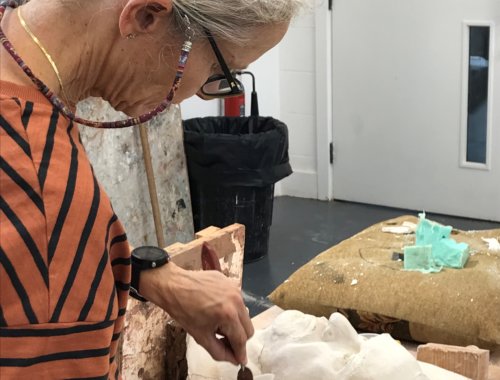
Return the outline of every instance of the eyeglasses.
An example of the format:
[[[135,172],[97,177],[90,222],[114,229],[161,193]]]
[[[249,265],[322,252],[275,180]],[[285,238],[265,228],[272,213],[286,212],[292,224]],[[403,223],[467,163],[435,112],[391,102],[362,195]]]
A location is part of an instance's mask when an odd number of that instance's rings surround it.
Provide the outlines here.
[[[206,36],[209,41],[214,53],[223,72],[223,74],[219,74],[209,77],[205,84],[201,87],[200,92],[203,98],[216,98],[229,97],[239,95],[244,92],[244,88],[242,84],[231,72],[226,63],[210,31],[205,29]]]

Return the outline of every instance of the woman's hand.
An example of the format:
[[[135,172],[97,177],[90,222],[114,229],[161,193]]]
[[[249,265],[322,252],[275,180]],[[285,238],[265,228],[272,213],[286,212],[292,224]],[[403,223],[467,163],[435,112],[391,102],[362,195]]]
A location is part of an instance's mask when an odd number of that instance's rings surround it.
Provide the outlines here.
[[[232,362],[234,364],[246,364],[247,360],[246,351],[246,342],[255,332],[242,298],[241,292],[234,280],[229,279],[219,272],[215,271],[190,271],[180,268],[171,262],[159,268],[142,272],[139,287],[142,295],[165,310],[202,346],[210,353],[215,360]],[[219,339],[216,334],[223,337]]]

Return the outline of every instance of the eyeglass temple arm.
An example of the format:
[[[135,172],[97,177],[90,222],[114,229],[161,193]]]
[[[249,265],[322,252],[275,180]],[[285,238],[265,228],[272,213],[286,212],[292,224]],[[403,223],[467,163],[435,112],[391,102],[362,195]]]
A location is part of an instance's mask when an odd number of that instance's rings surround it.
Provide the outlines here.
[[[204,30],[219,63],[225,76],[229,81],[229,84],[232,90],[238,90],[237,87],[236,83],[232,74],[225,62],[225,61],[213,37],[211,33],[208,29],[204,29]]]

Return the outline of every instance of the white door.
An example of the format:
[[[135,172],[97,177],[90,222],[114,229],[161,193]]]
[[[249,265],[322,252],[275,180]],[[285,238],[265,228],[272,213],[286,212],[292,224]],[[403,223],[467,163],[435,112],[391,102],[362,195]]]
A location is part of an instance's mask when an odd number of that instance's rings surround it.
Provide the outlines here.
[[[334,153],[333,174],[333,197],[338,199],[500,221],[500,0],[333,0],[332,24],[332,114]]]

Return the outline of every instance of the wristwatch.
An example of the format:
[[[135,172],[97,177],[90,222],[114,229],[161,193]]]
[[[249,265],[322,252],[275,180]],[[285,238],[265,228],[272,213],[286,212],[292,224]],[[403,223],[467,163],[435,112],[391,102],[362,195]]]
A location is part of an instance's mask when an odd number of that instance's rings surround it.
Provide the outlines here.
[[[148,300],[141,296],[139,287],[141,271],[162,267],[170,261],[170,257],[166,251],[158,247],[152,246],[143,246],[134,249],[131,253],[132,276],[129,294],[133,297],[143,302]]]

